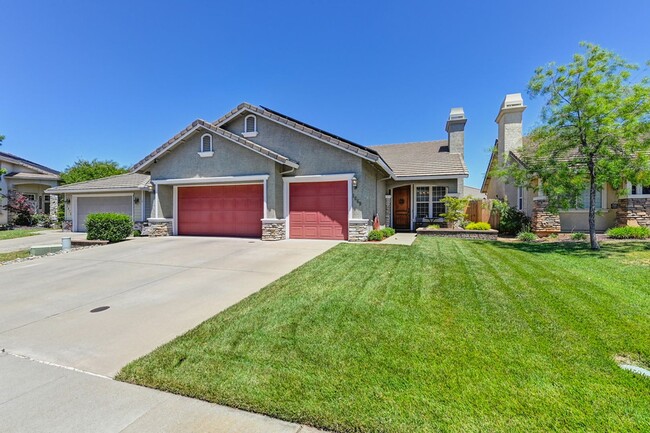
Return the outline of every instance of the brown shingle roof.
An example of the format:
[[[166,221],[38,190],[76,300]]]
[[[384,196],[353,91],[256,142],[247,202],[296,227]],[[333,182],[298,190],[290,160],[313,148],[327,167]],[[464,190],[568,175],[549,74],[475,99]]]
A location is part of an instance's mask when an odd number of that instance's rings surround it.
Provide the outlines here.
[[[58,194],[65,193],[77,193],[110,190],[123,190],[127,191],[138,190],[144,190],[150,188],[150,176],[138,173],[127,173],[84,182],[80,182],[71,184],[63,185],[46,190],[47,193],[54,193]]]
[[[447,140],[439,140],[437,141],[429,141],[370,146],[373,150],[377,151],[384,161],[388,164],[395,174],[396,178],[405,177],[457,176],[468,176],[468,172],[461,154],[455,153],[449,153]]]

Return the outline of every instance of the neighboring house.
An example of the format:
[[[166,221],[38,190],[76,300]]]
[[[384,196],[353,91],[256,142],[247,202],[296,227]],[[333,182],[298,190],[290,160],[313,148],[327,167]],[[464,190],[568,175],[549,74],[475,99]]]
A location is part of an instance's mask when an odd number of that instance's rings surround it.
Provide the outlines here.
[[[0,201],[0,225],[11,223],[11,217],[4,207],[7,203],[7,196],[14,191],[23,195],[30,201],[35,212],[50,215],[55,218],[58,204],[57,196],[44,192],[49,188],[56,186],[60,183],[60,173],[53,169],[9,153],[0,152],[0,167],[5,173],[0,178],[0,194],[2,194]]]
[[[577,201],[575,208],[561,211],[557,215],[547,211],[548,201],[541,193],[537,193],[532,189],[517,186],[511,181],[493,176],[492,170],[506,161],[523,165],[520,154],[521,149],[530,144],[529,138],[523,135],[522,116],[526,108],[521,94],[510,94],[505,97],[495,121],[498,126],[498,136],[490,159],[481,190],[490,199],[507,199],[510,205],[522,211],[532,219],[532,230],[542,235],[557,232],[588,231],[589,190],[584,191]],[[608,184],[597,192],[596,205],[598,212],[596,219],[596,231],[602,231],[617,225],[639,225],[650,226],[650,187],[646,186],[629,184],[626,193],[621,195]]]
[[[464,192],[463,197],[470,197],[474,199],[486,199],[487,197],[486,193],[481,192],[480,188],[473,187],[466,185],[464,187]]]
[[[48,192],[65,194],[67,219],[72,230],[84,230],[82,219],[90,212],[113,209],[129,214],[138,222],[148,225],[147,231],[153,235],[243,236],[274,240],[290,238],[365,240],[376,214],[382,223],[400,230],[411,230],[424,221],[437,218],[445,207],[440,201],[445,195],[464,195],[463,182],[468,175],[464,160],[464,128],[467,120],[462,109],[453,109],[446,124],[448,136],[445,140],[375,146],[363,146],[266,108],[243,103],[214,122],[195,121],[135,165],[131,174],[54,188]]]

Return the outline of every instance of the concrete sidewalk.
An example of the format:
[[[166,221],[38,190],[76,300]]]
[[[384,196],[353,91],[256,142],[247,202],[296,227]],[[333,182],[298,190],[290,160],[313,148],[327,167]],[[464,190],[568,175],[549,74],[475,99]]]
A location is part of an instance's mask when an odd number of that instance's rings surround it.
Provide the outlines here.
[[[390,237],[379,243],[379,244],[384,245],[388,244],[391,245],[404,245],[411,246],[417,237],[417,233],[397,233]]]
[[[237,433],[316,433],[320,431],[309,427],[239,410],[124,383],[60,367],[45,364],[0,352],[0,414],[1,430],[6,433],[85,433],[166,433]]]
[[[58,230],[49,230],[39,231],[37,235],[13,239],[0,240],[0,253],[27,250],[36,245],[48,245],[61,244],[61,238],[66,237],[70,237],[74,239],[85,239],[87,233],[79,233],[65,232]]]

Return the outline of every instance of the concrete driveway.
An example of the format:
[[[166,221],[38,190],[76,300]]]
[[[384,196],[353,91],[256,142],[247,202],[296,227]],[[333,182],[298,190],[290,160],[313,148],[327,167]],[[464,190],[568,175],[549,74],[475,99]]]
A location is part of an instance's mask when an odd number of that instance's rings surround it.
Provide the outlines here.
[[[0,290],[0,347],[11,353],[112,378],[122,366],[181,334],[260,289],[276,279],[332,247],[336,242],[299,240],[275,242],[241,239],[173,237],[169,238],[136,238],[117,244],[82,250],[1,267],[3,284]],[[109,306],[105,311],[92,313],[93,308]]]
[[[54,230],[43,230],[32,236],[22,237],[23,238],[9,239],[0,241],[0,253],[10,252],[29,249],[33,246],[40,245],[52,245],[56,244],[61,245],[61,237],[70,237],[73,239],[86,239],[86,233],[78,233],[64,232],[55,228]]]

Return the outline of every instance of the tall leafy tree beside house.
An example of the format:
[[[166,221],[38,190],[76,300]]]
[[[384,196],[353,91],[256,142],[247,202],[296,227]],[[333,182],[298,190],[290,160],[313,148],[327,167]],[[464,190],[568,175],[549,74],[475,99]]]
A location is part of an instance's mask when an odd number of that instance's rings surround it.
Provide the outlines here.
[[[627,186],[627,182],[647,184],[650,180],[650,79],[642,74],[638,65],[629,63],[613,52],[589,43],[580,43],[585,52],[575,54],[572,61],[565,65],[549,64],[536,70],[529,84],[529,92],[532,97],[543,97],[545,101],[541,115],[541,124],[530,132],[531,144],[520,150],[523,164],[507,164],[500,174],[514,178],[518,185],[540,189],[537,179],[541,179],[541,190],[548,198],[550,210],[555,212],[561,209],[575,208],[584,190],[589,190],[589,230],[592,249],[599,249],[596,234],[596,193],[608,184],[621,191]]]
[[[120,165],[116,162],[111,160],[102,160],[94,159],[90,161],[89,160],[79,159],[72,165],[67,167],[61,174],[61,179],[63,183],[68,184],[93,180],[115,175],[123,174],[128,172],[128,168]]]

